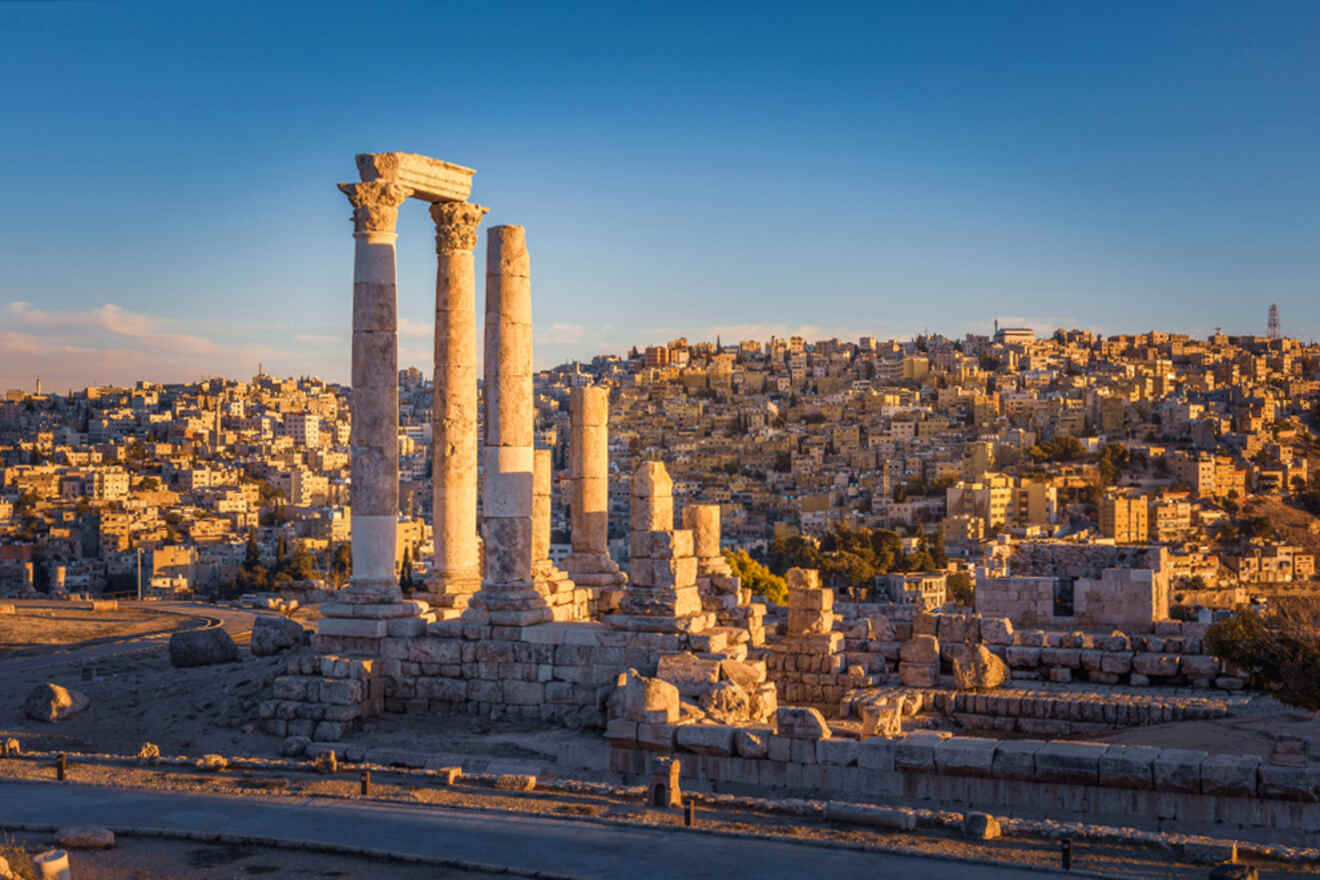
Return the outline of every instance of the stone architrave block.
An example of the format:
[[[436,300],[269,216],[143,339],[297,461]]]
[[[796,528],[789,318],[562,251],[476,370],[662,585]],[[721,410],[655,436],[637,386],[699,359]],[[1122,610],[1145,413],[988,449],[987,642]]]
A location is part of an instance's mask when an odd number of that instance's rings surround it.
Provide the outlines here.
[[[965,776],[992,777],[994,760],[998,742],[992,739],[975,737],[952,737],[935,745],[934,752],[935,766],[940,773]]]
[[[1255,797],[1258,789],[1258,771],[1263,759],[1254,755],[1210,754],[1202,761],[1200,770],[1201,792],[1206,795],[1244,797]]]
[[[1125,788],[1150,789],[1154,786],[1154,763],[1161,750],[1155,747],[1139,746],[1111,745],[1099,759],[1099,785]]]
[[[1108,744],[1064,741],[1050,741],[1035,754],[1036,780],[1044,782],[1058,782],[1094,785],[1098,784],[1099,760],[1108,748]]]
[[[1220,661],[1215,656],[1201,655],[1191,655],[1183,654],[1181,658],[1180,669],[1184,675],[1194,678],[1210,678],[1218,675],[1220,668]]]
[[[1171,748],[1161,750],[1154,763],[1155,788],[1160,791],[1197,793],[1201,791],[1200,767],[1208,756],[1207,752],[1200,750]]]

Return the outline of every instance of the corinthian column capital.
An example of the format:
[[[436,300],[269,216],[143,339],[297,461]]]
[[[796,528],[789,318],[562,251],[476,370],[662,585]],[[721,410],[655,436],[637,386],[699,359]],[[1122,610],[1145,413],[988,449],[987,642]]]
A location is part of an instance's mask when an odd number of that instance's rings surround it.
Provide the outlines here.
[[[478,240],[478,226],[489,209],[482,206],[466,202],[441,202],[432,204],[429,212],[435,223],[436,233],[436,249],[438,254],[475,250]]]
[[[375,180],[366,182],[338,184],[338,188],[346,195],[354,208],[353,219],[356,233],[395,233],[398,206],[414,193],[411,188],[385,180]]]

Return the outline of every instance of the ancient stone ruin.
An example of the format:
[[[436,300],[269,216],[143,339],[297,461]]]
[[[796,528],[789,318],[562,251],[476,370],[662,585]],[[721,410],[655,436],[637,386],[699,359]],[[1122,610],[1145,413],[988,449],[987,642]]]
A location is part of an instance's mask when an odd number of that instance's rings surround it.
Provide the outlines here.
[[[725,790],[784,791],[825,798],[1037,809],[1147,825],[1176,820],[1191,828],[1260,827],[1289,840],[1320,830],[1320,770],[1193,751],[1048,740],[1144,725],[1230,714],[1245,676],[1202,651],[1206,625],[1169,621],[1162,586],[1117,573],[1102,559],[1076,596],[1095,613],[1070,627],[1052,611],[1018,621],[1052,628],[1016,629],[1006,614],[918,613],[913,606],[838,602],[814,570],[790,570],[788,608],[768,610],[732,575],[721,554],[719,505],[674,506],[673,485],[662,461],[643,462],[631,477],[628,572],[621,571],[607,551],[609,395],[605,388],[575,388],[571,401],[571,553],[558,568],[549,558],[551,468],[548,451],[535,449],[529,256],[522,226],[498,226],[487,230],[483,435],[478,442],[474,253],[484,208],[468,203],[472,170],[421,156],[389,152],[358,156],[361,182],[340,185],[354,209],[352,452],[352,582],[324,610],[309,652],[295,653],[261,710],[263,729],[275,735],[336,742],[376,713],[467,713],[487,718],[603,729],[612,770],[652,785],[667,804],[682,777]],[[437,262],[433,424],[434,566],[426,592],[405,600],[395,570],[398,507],[395,222],[408,198],[427,202],[436,227]],[[986,604],[1020,602],[1044,562],[987,585]],[[1122,630],[1094,627],[1139,588],[1147,609]],[[1003,734],[1004,740],[955,733]]]

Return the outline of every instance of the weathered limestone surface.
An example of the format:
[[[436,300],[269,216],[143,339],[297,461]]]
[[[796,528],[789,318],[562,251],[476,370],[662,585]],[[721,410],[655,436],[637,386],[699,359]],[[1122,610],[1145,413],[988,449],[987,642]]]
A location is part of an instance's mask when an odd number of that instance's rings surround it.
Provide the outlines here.
[[[593,589],[594,611],[607,612],[617,610],[622,588],[627,579],[610,556],[608,549],[609,489],[608,444],[608,389],[594,386],[573,388],[570,394],[571,435],[569,444],[571,493],[570,500],[572,554],[564,560],[564,567],[579,585]]]
[[[383,179],[340,186],[354,208],[355,239],[352,374],[352,537],[353,577],[344,601],[379,602],[401,599],[394,568],[398,510],[397,372],[396,227],[398,206],[414,192],[408,187]]]
[[[432,409],[432,446],[434,558],[430,591],[436,604],[458,610],[466,608],[470,596],[481,587],[477,539],[478,454],[477,445],[477,367],[475,321],[474,249],[478,239],[478,226],[488,209],[464,202],[440,202],[430,208],[436,231],[437,270],[435,300],[434,381]]]

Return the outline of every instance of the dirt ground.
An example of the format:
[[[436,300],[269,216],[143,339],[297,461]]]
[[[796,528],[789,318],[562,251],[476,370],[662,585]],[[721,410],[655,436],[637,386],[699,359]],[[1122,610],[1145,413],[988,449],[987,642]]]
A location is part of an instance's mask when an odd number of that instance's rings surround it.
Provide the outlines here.
[[[384,863],[380,860],[267,847],[120,836],[112,850],[70,852],[70,873],[80,880],[216,880],[268,876],[314,880],[372,880],[385,876],[402,880],[429,880],[446,877],[455,880],[483,880],[497,875],[434,866],[403,863]],[[11,869],[32,871],[30,856],[55,847],[54,835],[19,833],[8,836],[7,846],[0,846],[0,856],[8,859]]]
[[[0,614],[0,658],[33,653],[39,649],[97,640],[121,638],[169,631],[193,625],[188,618],[180,615],[134,609],[96,612],[69,606],[73,603],[54,603],[47,606],[19,605],[14,614]]]

